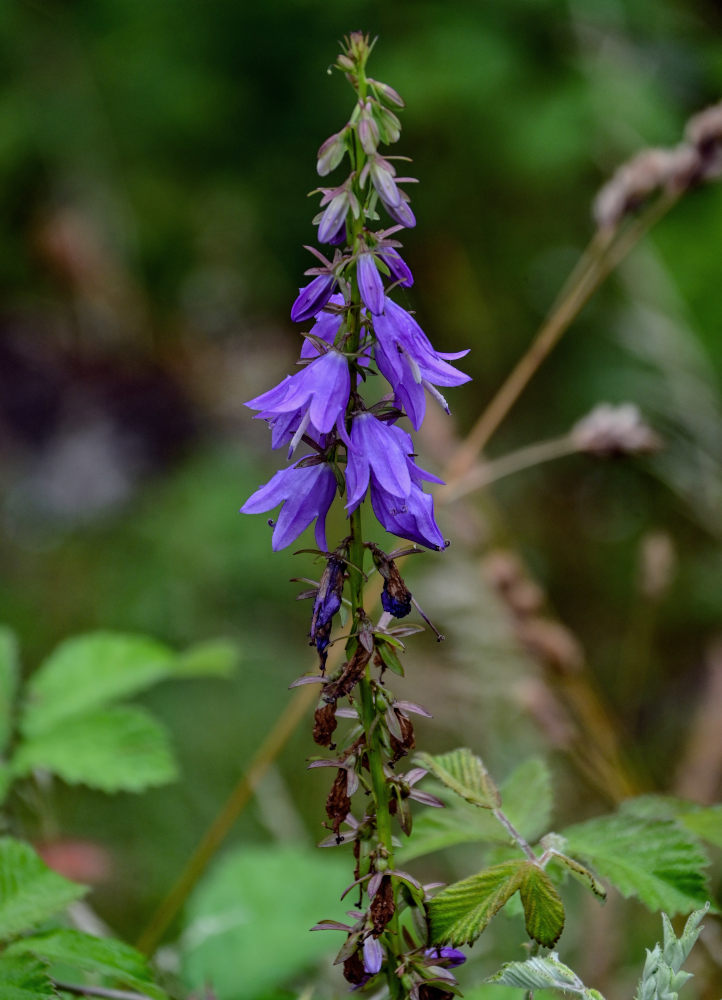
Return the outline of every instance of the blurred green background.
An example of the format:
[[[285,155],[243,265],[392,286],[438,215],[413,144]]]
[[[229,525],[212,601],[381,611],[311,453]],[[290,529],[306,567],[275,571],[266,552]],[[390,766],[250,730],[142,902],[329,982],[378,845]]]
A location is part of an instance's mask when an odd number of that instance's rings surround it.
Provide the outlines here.
[[[114,799],[56,788],[42,822],[23,816],[28,832],[41,839],[84,836],[109,848],[112,872],[95,893],[98,910],[132,940],[289,697],[286,685],[314,663],[305,643],[308,605],[295,603],[290,577],[316,573],[307,558],[272,553],[264,518],[238,517],[237,507],[283,461],[242,402],[278,381],[293,362],[301,342],[287,315],[314,240],[315,151],[350,114],[351,91],[340,74],[326,75],[342,34],[358,28],[380,35],[369,72],[399,89],[407,102],[399,151],[414,158],[416,229],[404,234],[405,254],[418,282],[404,297],[439,350],[472,349],[464,364],[475,381],[452,393],[453,433],[463,435],[527,345],[591,232],[590,205],[596,189],[621,161],[645,146],[679,142],[686,118],[722,95],[722,13],[717,3],[683,0],[507,0],[435,2],[180,0],[8,0],[0,19],[0,602],[3,619],[19,632],[30,671],[61,637],[98,627],[144,631],[178,645],[223,634],[239,641],[244,661],[236,680],[169,684],[147,698],[172,730],[185,775],[181,785],[145,797]],[[722,709],[713,710],[722,681],[722,364],[719,284],[722,190],[711,185],[684,198],[587,308],[493,440],[489,456],[562,434],[597,403],[635,401],[667,445],[655,458],[606,462],[574,456],[502,481],[478,507],[483,544],[515,547],[587,652],[591,682],[609,706],[642,788],[673,791],[705,802],[720,798]],[[439,516],[452,549],[408,568],[427,612],[450,638],[443,648],[423,639],[397,689],[403,698],[434,701],[436,721],[419,728],[419,743],[436,750],[467,741],[502,777],[530,752],[547,755],[557,778],[558,826],[610,806],[573,768],[549,725],[540,725],[536,666],[517,645],[479,570],[480,547],[467,545],[449,507]],[[311,735],[299,731],[234,833],[235,843],[318,841],[326,782],[303,771]],[[582,909],[565,953],[572,958],[586,928],[605,944],[584,968],[603,991],[627,983],[658,929],[634,903],[619,904],[606,922]],[[441,421],[434,418],[419,443],[429,465],[444,451]],[[664,552],[663,583],[650,598],[644,582],[656,551]],[[627,941],[612,925],[620,919],[640,919],[640,935]],[[471,869],[461,856],[432,869],[443,877]],[[478,975],[497,968],[485,944]]]

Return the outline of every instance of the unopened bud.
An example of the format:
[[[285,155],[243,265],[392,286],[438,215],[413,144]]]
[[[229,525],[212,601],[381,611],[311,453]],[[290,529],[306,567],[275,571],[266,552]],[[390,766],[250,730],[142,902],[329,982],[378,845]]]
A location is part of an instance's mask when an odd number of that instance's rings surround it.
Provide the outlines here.
[[[376,120],[381,141],[386,144],[394,143],[398,141],[401,134],[401,124],[397,116],[391,111],[377,104],[373,106],[374,116]]]
[[[379,130],[372,113],[372,107],[371,102],[367,102],[364,106],[357,126],[359,139],[364,152],[372,156],[376,151],[379,141]]]
[[[404,101],[396,90],[392,87],[382,82],[369,78],[368,82],[377,95],[388,103],[390,103],[402,108],[405,106]]]
[[[335,169],[341,162],[346,152],[346,129],[328,138],[321,146],[318,151],[317,158],[317,171],[320,176],[325,176]]]

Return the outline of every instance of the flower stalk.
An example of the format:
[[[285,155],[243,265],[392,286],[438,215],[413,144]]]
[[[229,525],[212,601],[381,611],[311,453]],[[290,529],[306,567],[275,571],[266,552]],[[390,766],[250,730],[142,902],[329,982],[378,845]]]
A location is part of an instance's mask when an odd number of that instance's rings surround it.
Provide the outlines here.
[[[317,173],[326,178],[348,158],[350,173],[341,184],[321,189],[321,212],[315,217],[319,241],[334,248],[332,259],[313,249],[317,261],[291,309],[292,321],[312,324],[301,352],[302,370],[248,403],[271,427],[273,448],[289,443],[289,464],[248,499],[241,510],[247,513],[261,513],[282,504],[278,517],[272,521],[274,550],[285,547],[315,520],[316,553],[326,565],[316,586],[301,596],[314,597],[310,636],[319,653],[320,678],[302,677],[300,683],[321,682],[321,696],[314,718],[313,740],[334,753],[334,757],[311,759],[311,768],[330,767],[336,771],[326,803],[328,836],[321,846],[353,844],[354,870],[350,888],[359,890],[352,926],[322,922],[317,929],[345,929],[348,935],[335,960],[353,987],[384,982],[392,1000],[442,1000],[454,978],[449,969],[464,959],[455,949],[428,950],[426,892],[412,876],[395,868],[395,827],[408,836],[412,823],[409,799],[440,807],[436,798],[413,787],[426,772],[418,766],[404,773],[396,766],[416,746],[409,712],[428,714],[421,707],[397,701],[386,680],[390,672],[403,673],[401,637],[419,629],[391,625],[417,607],[395,562],[422,547],[443,550],[447,544],[436,522],[432,497],[422,484],[441,481],[416,464],[413,441],[400,422],[405,418],[418,430],[424,417],[427,393],[449,411],[438,387],[462,385],[469,377],[449,363],[467,353],[439,354],[412,315],[389,297],[397,285],[412,286],[414,277],[399,252],[398,231],[417,223],[402,185],[414,179],[397,176],[395,164],[379,148],[400,138],[400,122],[394,110],[404,105],[394,88],[366,77],[366,62],[373,46],[368,37],[356,32],[347,38],[336,64],[355,90],[356,101],[347,124],[319,147]],[[390,555],[362,534],[362,508],[369,505],[384,530],[416,543]],[[374,626],[363,604],[368,549],[383,581],[383,618]],[[343,663],[326,673],[334,617],[341,608],[344,590],[351,613]],[[330,552],[326,537],[325,517],[337,496],[343,497],[349,522],[347,537]],[[362,392],[368,375],[379,375],[390,384],[386,395],[370,405]],[[391,218],[391,228],[378,228],[381,209]],[[352,719],[348,732],[338,735],[340,719]]]

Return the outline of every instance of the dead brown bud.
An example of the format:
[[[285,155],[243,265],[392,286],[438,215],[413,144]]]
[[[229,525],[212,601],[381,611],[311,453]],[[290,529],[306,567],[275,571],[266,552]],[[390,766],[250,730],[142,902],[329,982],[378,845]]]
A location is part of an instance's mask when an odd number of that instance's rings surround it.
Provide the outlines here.
[[[313,739],[319,745],[327,747],[331,745],[333,733],[337,727],[336,710],[335,703],[331,702],[324,705],[316,710],[314,717]]]

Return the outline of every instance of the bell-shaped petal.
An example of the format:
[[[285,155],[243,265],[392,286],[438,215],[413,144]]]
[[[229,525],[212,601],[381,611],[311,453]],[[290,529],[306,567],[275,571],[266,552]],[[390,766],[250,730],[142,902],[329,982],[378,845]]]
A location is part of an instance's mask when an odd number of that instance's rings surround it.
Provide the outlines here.
[[[266,512],[282,503],[281,511],[274,525],[272,544],[274,552],[284,548],[293,541],[316,519],[315,538],[320,549],[327,551],[325,527],[326,516],[336,493],[337,485],[332,467],[325,462],[307,466],[301,466],[297,464],[276,473],[269,482],[257,490],[241,507],[241,512],[250,514]]]
[[[398,536],[434,549],[443,549],[446,543],[434,518],[433,498],[414,483],[409,494],[405,499],[394,496],[372,481],[370,492],[373,509],[378,520],[387,531]]]
[[[323,309],[333,293],[336,282],[334,275],[324,274],[316,276],[307,286],[299,290],[299,294],[293,304],[291,311],[291,319],[295,322],[301,322],[311,318]]]
[[[283,415],[303,418],[307,411],[312,431],[318,434],[326,434],[331,431],[340,415],[345,411],[350,392],[350,379],[348,363],[344,356],[332,348],[319,356],[294,376],[287,376],[279,385],[246,403],[249,408],[259,410],[259,419],[275,420]]]
[[[372,253],[363,252],[358,255],[357,272],[357,278],[361,297],[365,306],[375,315],[383,312],[385,299],[383,282]]]
[[[399,497],[407,496],[412,486],[408,464],[409,452],[406,438],[399,429],[378,419],[370,413],[362,413],[353,419],[346,471],[348,495],[347,506],[351,511],[364,498],[371,475],[387,491]]]

